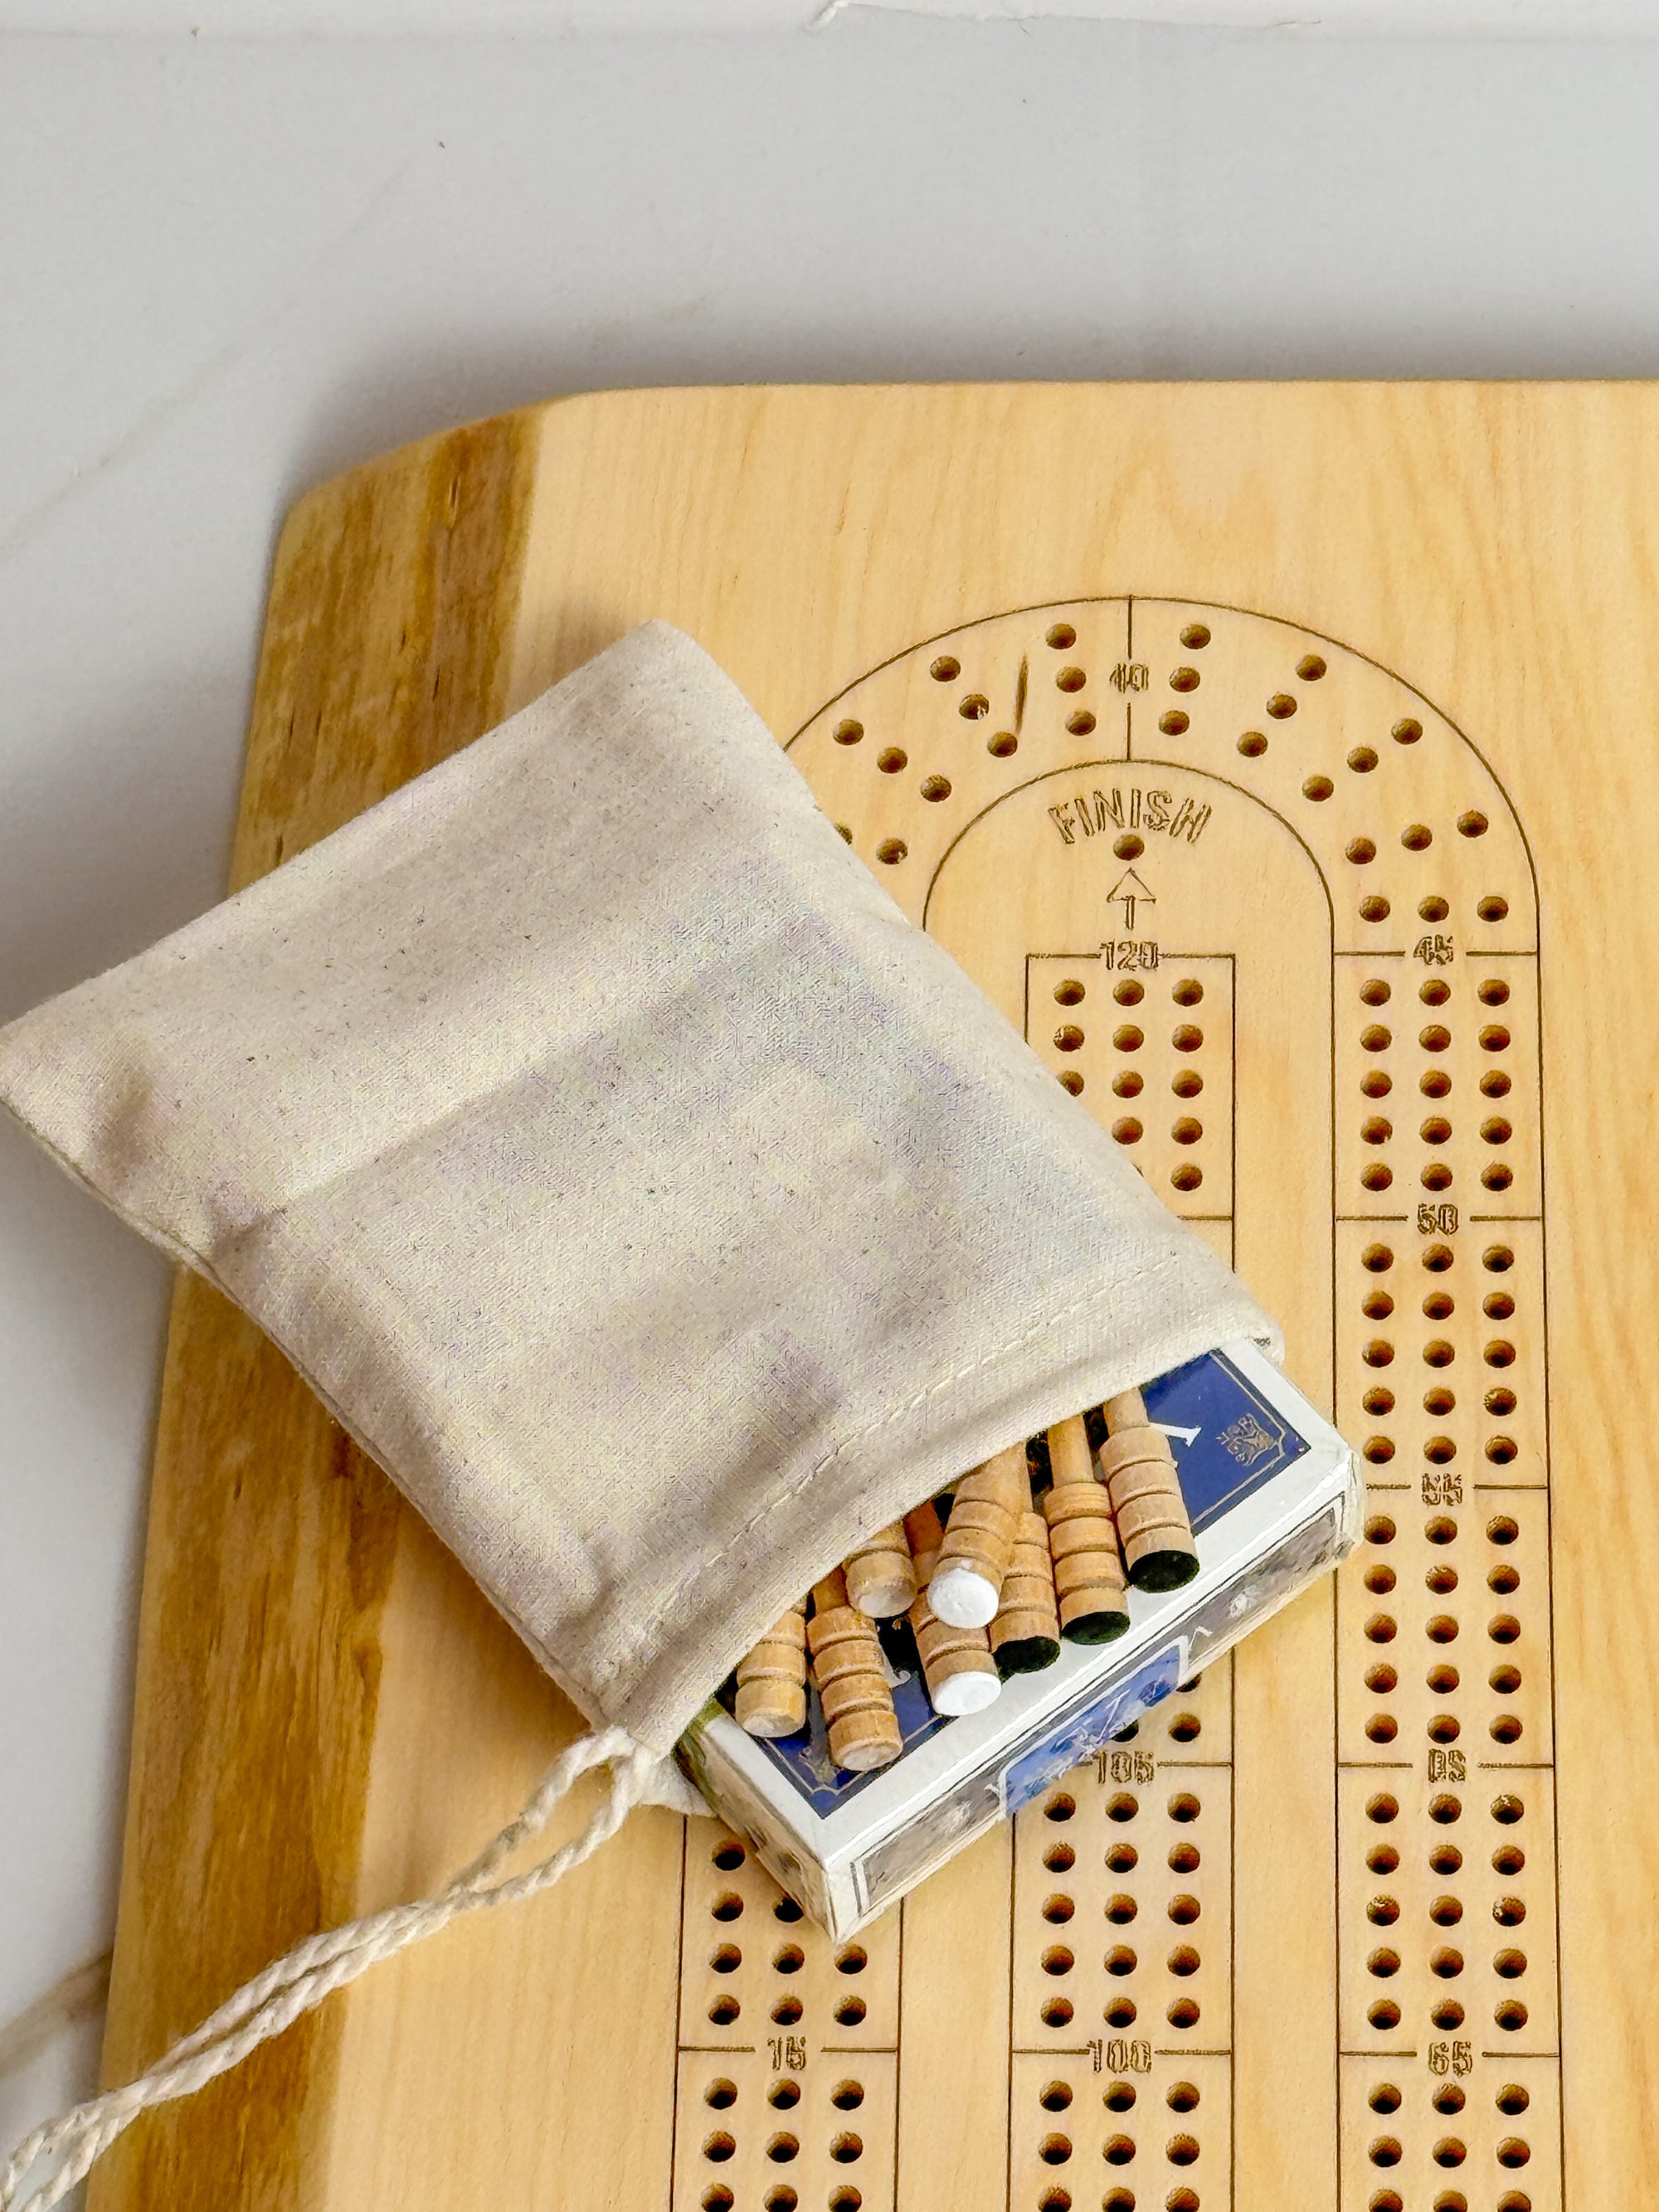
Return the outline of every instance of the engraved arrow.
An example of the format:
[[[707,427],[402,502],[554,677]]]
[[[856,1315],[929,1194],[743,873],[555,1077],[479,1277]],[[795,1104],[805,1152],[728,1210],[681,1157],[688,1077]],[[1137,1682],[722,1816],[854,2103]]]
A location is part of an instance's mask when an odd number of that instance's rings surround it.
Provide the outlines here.
[[[1125,934],[1133,934],[1137,902],[1155,903],[1156,898],[1133,868],[1128,868],[1107,896],[1108,904],[1121,902],[1124,908]]]

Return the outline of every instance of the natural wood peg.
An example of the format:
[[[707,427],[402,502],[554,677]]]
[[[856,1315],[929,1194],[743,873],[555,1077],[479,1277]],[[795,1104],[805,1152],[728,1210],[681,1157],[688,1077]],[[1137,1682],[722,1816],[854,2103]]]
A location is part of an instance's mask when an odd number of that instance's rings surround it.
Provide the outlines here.
[[[1029,1509],[1030,1492],[1024,1441],[1003,1450],[964,1477],[957,1486],[929,1590],[930,1603],[939,1619],[959,1627],[988,1627],[997,1612],[1002,1582],[1012,1548],[1018,1514]]]
[[[740,1726],[751,1735],[769,1739],[799,1733],[806,1724],[805,1599],[802,1599],[775,1625],[741,1662],[737,1671],[736,1717]]]
[[[824,1715],[831,1757],[845,1771],[861,1773],[884,1766],[900,1756],[902,1742],[877,1634],[871,1620],[848,1603],[845,1576],[839,1568],[813,1587],[811,1616],[805,1626],[813,1677]]]
[[[1125,1575],[1109,1494],[1095,1475],[1085,1421],[1079,1415],[1049,1427],[1048,1437],[1053,1484],[1041,1499],[1053,1564],[1060,1633],[1067,1640],[1087,1644],[1104,1644],[1122,1634],[1129,1626]]]
[[[905,1516],[904,1525],[920,1588],[908,1615],[933,1711],[948,1717],[984,1710],[1000,1694],[1000,1680],[984,1628],[962,1628],[940,1620],[933,1612],[927,1592],[944,1534],[936,1508],[930,1502]]]
[[[907,1611],[917,1595],[918,1583],[903,1524],[896,1522],[884,1528],[848,1556],[843,1565],[849,1601],[866,1615],[878,1619],[893,1618]]]
[[[1110,1399],[1103,1408],[1109,1433],[1099,1456],[1131,1583],[1148,1590],[1166,1591],[1182,1586],[1198,1571],[1197,1552],[1168,1439],[1149,1423],[1139,1391],[1130,1391]]]
[[[989,1630],[989,1641],[1000,1673],[1004,1676],[1040,1670],[1055,1662],[1060,1654],[1060,1632],[1053,1567],[1045,1518],[1029,1505],[1017,1516],[1015,1536],[1010,1562],[1001,1586],[999,1608]]]

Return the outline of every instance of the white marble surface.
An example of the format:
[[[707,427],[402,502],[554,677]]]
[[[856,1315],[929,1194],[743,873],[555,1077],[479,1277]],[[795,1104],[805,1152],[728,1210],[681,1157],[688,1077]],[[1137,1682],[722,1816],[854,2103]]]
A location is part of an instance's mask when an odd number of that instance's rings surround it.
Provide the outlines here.
[[[432,427],[559,391],[637,382],[763,379],[1652,374],[1659,369],[1658,50],[1650,46],[1316,46],[1073,22],[970,26],[848,9],[823,32],[664,41],[285,42],[0,36],[0,1016],[125,955],[212,902],[225,869],[267,561],[284,504],[321,474]],[[0,2021],[109,1941],[119,1837],[139,1548],[167,1271],[7,1130],[0,1130]],[[0,2133],[9,2138],[89,2077],[94,2042],[83,2031],[0,2081]]]

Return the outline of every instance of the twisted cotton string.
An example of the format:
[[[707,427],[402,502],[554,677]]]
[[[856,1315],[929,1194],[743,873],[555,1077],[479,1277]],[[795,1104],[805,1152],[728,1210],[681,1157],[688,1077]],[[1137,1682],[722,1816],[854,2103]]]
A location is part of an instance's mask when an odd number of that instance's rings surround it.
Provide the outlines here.
[[[135,2081],[82,2104],[36,2130],[15,2148],[0,2179],[0,2212],[49,2212],[139,2114],[155,2106],[190,2095],[378,1962],[437,1932],[461,1913],[530,1898],[555,1883],[609,1839],[644,1793],[655,1759],[623,1730],[612,1729],[582,1737],[561,1754],[521,1812],[441,1892],[308,1937],[248,1983]],[[510,1854],[543,1828],[579,1776],[599,1765],[612,1769],[607,1797],[581,1834],[519,1875],[495,1880]],[[55,2157],[63,2160],[46,2183],[20,2202],[17,2192],[36,2165]]]

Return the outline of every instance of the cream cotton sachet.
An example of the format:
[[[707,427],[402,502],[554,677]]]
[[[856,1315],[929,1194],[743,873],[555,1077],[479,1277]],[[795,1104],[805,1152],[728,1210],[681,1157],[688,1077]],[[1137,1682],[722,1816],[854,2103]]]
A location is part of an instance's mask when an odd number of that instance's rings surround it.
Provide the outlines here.
[[[278,1344],[338,1420],[404,1491],[592,1723],[515,1822],[436,1896],[312,1937],[237,1993],[142,2078],[35,2130],[0,2176],[2,2209],[44,2161],[58,2164],[26,2205],[46,2212],[141,2110],[191,2092],[369,1966],[474,1908],[533,1893],[590,1853],[663,1778],[662,1755],[757,1636],[854,1545],[1010,1443],[1242,1335],[1275,1344],[1273,1325],[1197,1235],[1170,1214],[951,957],[909,921],[818,810],[804,781],[730,680],[688,637],[654,623],[625,638],[489,734],[154,948],[0,1030],[0,1099],[70,1171],[146,1236],[216,1284]],[[582,1834],[520,1875],[503,1869],[586,1766],[612,1769],[611,1793]]]
[[[1272,1325],[1198,1236],[1172,1216],[955,963],[909,921],[823,817],[796,769],[722,671],[682,633],[654,623],[625,638],[487,736],[161,944],[0,1030],[0,1097],[61,1162],[146,1236],[215,1282],[282,1347],[342,1424],[398,1483],[585,1713],[664,1752],[756,1636],[851,1546],[1012,1440],[1242,1334],[1271,1340]]]

